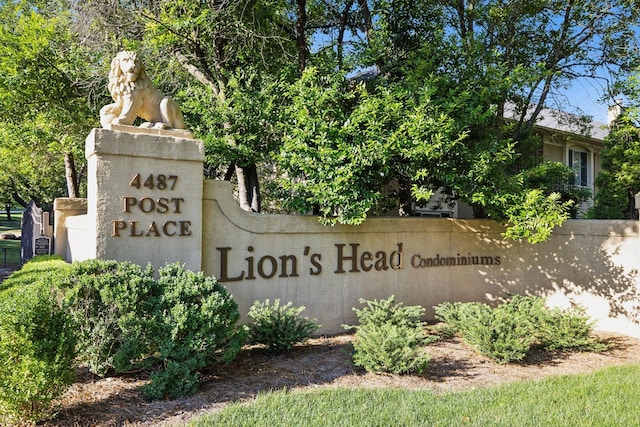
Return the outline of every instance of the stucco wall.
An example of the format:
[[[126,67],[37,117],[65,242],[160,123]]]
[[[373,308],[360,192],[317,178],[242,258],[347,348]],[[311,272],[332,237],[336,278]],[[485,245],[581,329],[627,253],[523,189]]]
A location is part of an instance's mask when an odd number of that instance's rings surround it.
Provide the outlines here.
[[[564,147],[558,145],[550,144],[544,144],[544,159],[549,161],[560,162],[564,162]]]
[[[358,227],[346,226],[324,227],[314,217],[254,214],[240,210],[234,201],[228,182],[204,181],[203,270],[219,278],[234,296],[244,313],[255,300],[278,298],[308,307],[304,314],[318,319],[327,333],[341,332],[341,324],[356,322],[352,307],[359,306],[358,299],[385,298],[392,294],[406,304],[419,304],[427,307],[427,316],[433,318],[433,306],[444,301],[482,301],[493,303],[510,293],[546,296],[551,304],[565,306],[581,303],[598,323],[598,328],[640,336],[638,274],[637,268],[640,243],[637,221],[569,221],[547,242],[535,245],[504,240],[501,236],[502,228],[493,221],[422,218],[371,218]]]

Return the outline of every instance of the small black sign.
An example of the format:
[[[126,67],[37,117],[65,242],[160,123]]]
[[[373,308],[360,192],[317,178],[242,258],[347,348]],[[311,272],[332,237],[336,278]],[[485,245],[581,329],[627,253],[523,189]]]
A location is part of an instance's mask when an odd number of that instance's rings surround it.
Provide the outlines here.
[[[46,255],[50,254],[50,238],[49,238],[45,236],[42,236],[35,239],[34,251],[34,255]]]

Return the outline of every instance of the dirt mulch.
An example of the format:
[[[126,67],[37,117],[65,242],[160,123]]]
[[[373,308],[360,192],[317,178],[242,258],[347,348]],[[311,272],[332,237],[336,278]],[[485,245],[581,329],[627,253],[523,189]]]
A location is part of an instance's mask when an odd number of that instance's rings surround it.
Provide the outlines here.
[[[144,376],[126,376],[96,379],[86,372],[79,372],[79,379],[62,398],[58,416],[43,426],[179,426],[193,417],[221,409],[230,402],[253,399],[259,392],[271,390],[334,387],[386,387],[430,390],[437,393],[472,389],[521,380],[534,379],[555,375],[584,373],[609,366],[640,363],[640,340],[621,335],[599,332],[599,336],[609,344],[609,350],[601,353],[534,353],[523,362],[503,366],[477,354],[457,338],[431,344],[428,351],[432,358],[429,368],[421,375],[405,376],[369,374],[351,364],[352,335],[345,335],[313,339],[285,355],[273,355],[258,347],[247,347],[232,364],[213,368],[204,373],[200,391],[192,396],[175,400],[147,401],[141,393],[139,388],[148,381]]]

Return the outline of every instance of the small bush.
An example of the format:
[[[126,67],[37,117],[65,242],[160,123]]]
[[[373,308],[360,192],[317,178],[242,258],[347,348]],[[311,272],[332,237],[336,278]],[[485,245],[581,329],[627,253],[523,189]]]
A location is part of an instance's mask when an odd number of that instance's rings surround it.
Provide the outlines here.
[[[545,316],[541,320],[539,330],[539,339],[542,346],[550,351],[559,350],[602,351],[606,349],[607,345],[599,341],[591,335],[593,330],[593,323],[584,312],[582,309],[563,310],[556,308],[547,311]]]
[[[235,358],[247,337],[244,329],[235,327],[240,317],[237,305],[227,291],[215,278],[192,272],[177,263],[167,265],[159,270],[158,284],[162,292],[154,321],[159,329],[155,336],[154,342],[161,368],[152,374],[152,383],[144,389],[146,395],[154,398],[167,397],[171,398],[191,394],[197,390],[199,371],[203,368],[217,362],[229,362]]]
[[[469,302],[465,303],[459,302],[444,302],[434,307],[437,319],[445,323],[460,335],[463,335],[466,327],[470,324],[476,322],[476,319],[480,318],[484,318],[488,316],[491,309],[489,306],[483,303],[475,302]]]
[[[470,345],[480,353],[487,356],[500,363],[506,363],[522,360],[534,345],[539,345],[548,350],[573,349],[600,350],[604,346],[591,337],[591,324],[581,310],[549,310],[545,308],[543,299],[538,297],[515,295],[509,300],[493,309],[485,304],[476,302],[462,303],[443,303],[435,307],[436,317],[449,325]]]
[[[400,303],[395,304],[395,297],[392,296],[385,300],[375,300],[369,301],[362,299],[358,300],[368,305],[361,309],[354,308],[359,321],[359,326],[343,326],[348,329],[355,328],[356,332],[356,338],[354,342],[354,364],[362,367],[369,372],[387,372],[398,374],[413,372],[422,372],[429,363],[430,357],[422,347],[435,338],[424,333],[425,324],[419,320],[426,310],[420,306],[404,306]]]
[[[59,304],[59,294],[52,284],[61,276],[68,265],[60,260],[45,260],[34,258],[12,277],[4,291],[0,292],[0,423],[33,423],[47,418],[51,410],[51,402],[60,396],[74,379],[73,363],[75,356],[75,337],[71,320]]]
[[[153,398],[182,396],[197,391],[199,370],[218,361],[228,362],[234,358],[244,342],[244,332],[235,326],[240,317],[236,304],[224,288],[213,278],[189,271],[179,264],[170,264],[160,269],[156,279],[150,266],[144,269],[126,262],[91,260],[74,264],[72,272],[64,284],[69,288],[66,301],[69,311],[74,318],[79,337],[80,360],[88,365],[92,372],[103,376],[110,368],[120,373],[142,368],[152,369],[151,382],[144,390],[146,395]]]
[[[423,352],[424,334],[419,328],[411,328],[388,323],[379,325],[370,323],[359,326],[356,333],[355,350],[353,360],[355,365],[363,367],[366,371],[377,373],[386,372],[400,374],[415,372],[420,373],[429,365],[430,357],[427,353]]]
[[[253,320],[253,323],[248,324],[249,338],[252,342],[263,344],[267,346],[270,351],[277,352],[289,351],[295,343],[302,342],[307,339],[320,328],[315,319],[299,316],[306,307],[292,307],[291,301],[284,305],[280,305],[280,300],[276,299],[272,305],[268,299],[263,302],[256,301],[249,310],[248,317]]]
[[[476,322],[471,323],[465,327],[463,334],[464,339],[481,353],[491,358],[501,364],[522,360],[526,356],[535,340],[535,336],[529,326],[529,322],[504,310],[499,309],[486,312],[486,316],[478,318]]]
[[[34,257],[26,263],[18,270],[14,272],[0,284],[0,292],[15,287],[22,287],[27,286],[39,281],[46,280],[52,284],[56,284],[67,275],[71,266],[59,256],[48,255]]]
[[[73,264],[70,273],[61,286],[69,288],[66,297],[66,306],[75,322],[79,343],[79,361],[87,366],[92,373],[103,377],[109,369],[124,372],[149,365],[148,355],[153,352],[151,340],[158,333],[153,317],[160,291],[151,268],[143,270],[138,266],[130,263],[105,260],[88,260]]]

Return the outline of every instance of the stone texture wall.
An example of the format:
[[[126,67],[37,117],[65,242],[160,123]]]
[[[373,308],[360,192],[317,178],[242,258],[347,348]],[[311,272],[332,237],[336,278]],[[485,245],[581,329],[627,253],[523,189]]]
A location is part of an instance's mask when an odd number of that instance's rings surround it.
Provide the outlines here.
[[[508,294],[525,294],[545,296],[550,304],[567,307],[576,304],[585,306],[600,328],[640,336],[640,292],[638,278],[640,246],[638,222],[570,220],[547,242],[535,245],[504,240],[501,235],[503,229],[493,221],[422,218],[371,218],[360,226],[323,227],[315,217],[254,214],[240,210],[234,201],[228,182],[205,181],[204,202],[203,271],[220,278],[244,311],[256,300],[280,298],[307,307],[305,315],[317,318],[327,333],[342,332],[341,324],[356,321],[351,307],[360,306],[358,299],[385,298],[392,294],[406,304],[419,304],[427,307],[427,316],[433,318],[432,307],[444,301],[480,301],[495,303]]]
[[[155,266],[162,265],[166,262],[182,262],[188,269],[201,270],[202,214],[202,165],[204,157],[203,141],[173,136],[170,131],[155,130],[154,134],[138,133],[100,129],[94,129],[87,138],[85,152],[88,163],[88,183],[87,214],[80,216],[68,216],[63,227],[58,228],[57,238],[62,239],[65,232],[69,235],[69,245],[63,245],[60,241],[56,246],[56,252],[70,260],[95,258],[129,261],[145,266],[148,262]]]

